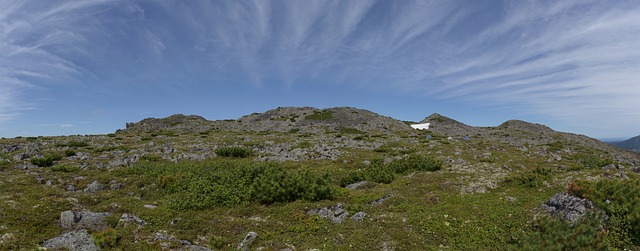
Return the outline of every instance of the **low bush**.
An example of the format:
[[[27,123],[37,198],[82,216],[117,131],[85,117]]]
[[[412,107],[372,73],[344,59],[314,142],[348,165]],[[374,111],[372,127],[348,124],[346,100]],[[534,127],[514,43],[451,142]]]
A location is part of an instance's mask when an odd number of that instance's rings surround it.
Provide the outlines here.
[[[59,155],[55,154],[47,154],[40,158],[33,158],[29,161],[33,164],[40,167],[48,167],[53,165],[55,161],[61,160],[63,158]]]
[[[64,151],[65,156],[69,157],[77,155],[76,154],[76,152],[74,150],[68,149]]]
[[[384,164],[381,160],[374,160],[364,172],[364,176],[367,180],[379,183],[387,184],[392,182],[395,178],[395,174],[393,170],[389,166]]]
[[[613,159],[597,156],[599,155],[591,154],[579,154],[575,156],[573,156],[573,158],[576,162],[576,164],[581,166],[585,168],[600,168],[614,163]]]
[[[363,172],[361,171],[350,171],[346,176],[342,177],[340,181],[340,185],[341,187],[345,187],[348,185],[361,181],[366,180],[366,178]]]
[[[626,248],[633,249],[633,246],[640,246],[640,179],[634,178],[629,180],[603,180],[596,182],[579,182],[571,184],[568,188],[568,192],[580,197],[588,199],[592,201],[610,217],[607,225],[608,235],[606,239],[608,243],[617,248],[625,249]]]
[[[541,186],[545,180],[547,180],[552,172],[550,168],[539,167],[522,173],[515,174],[509,177],[504,180],[505,183],[513,183],[523,187],[531,188],[535,188]]]
[[[80,167],[76,165],[61,164],[63,165],[59,165],[53,166],[52,165],[51,170],[55,172],[76,172],[80,170]]]
[[[532,231],[524,240],[519,250],[610,250],[610,246],[605,240],[606,235],[602,230],[602,224],[599,217],[594,214],[588,216],[582,221],[577,224],[573,224],[564,220],[548,217],[543,217],[536,221]]]
[[[432,157],[424,156],[412,156],[403,159],[395,160],[389,164],[393,171],[400,174],[405,174],[412,171],[436,171],[441,169],[442,165],[442,161],[438,159]]]
[[[301,199],[309,201],[315,201],[334,198],[335,193],[330,185],[330,179],[328,174],[319,175],[304,169],[296,171],[287,170],[279,166],[272,166],[265,169],[263,173],[256,179],[252,185],[252,198],[262,203],[283,202],[289,202]]]
[[[170,196],[170,207],[177,209],[206,209],[221,206],[243,205],[255,200],[261,203],[288,202],[300,199],[312,201],[334,198],[335,192],[328,174],[321,174],[303,170],[294,170],[284,169],[279,163],[255,163],[240,159],[233,160],[223,159],[215,159],[210,161],[198,162],[169,163],[165,162],[137,162],[129,173],[136,173],[147,177]]]
[[[229,157],[244,158],[249,157],[253,155],[253,150],[248,148],[240,147],[223,147],[219,148],[214,151],[218,156],[223,157]]]

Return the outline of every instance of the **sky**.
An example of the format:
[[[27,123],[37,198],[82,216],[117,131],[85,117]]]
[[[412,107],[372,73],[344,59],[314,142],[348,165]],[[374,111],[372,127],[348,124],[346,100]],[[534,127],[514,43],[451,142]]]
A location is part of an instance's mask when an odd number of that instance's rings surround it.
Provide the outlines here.
[[[148,117],[164,117],[178,113],[199,115],[211,120],[237,118],[248,114],[286,106],[310,106],[320,108],[347,106],[364,109],[401,120],[419,121],[432,113],[439,113],[473,126],[496,126],[510,118],[548,125],[555,130],[583,134],[597,138],[629,138],[640,134],[640,0],[469,1],[465,0],[421,1],[353,0],[348,1],[296,0],[275,1],[261,0],[218,1],[146,0],[0,0],[0,137],[101,134],[110,133]]]

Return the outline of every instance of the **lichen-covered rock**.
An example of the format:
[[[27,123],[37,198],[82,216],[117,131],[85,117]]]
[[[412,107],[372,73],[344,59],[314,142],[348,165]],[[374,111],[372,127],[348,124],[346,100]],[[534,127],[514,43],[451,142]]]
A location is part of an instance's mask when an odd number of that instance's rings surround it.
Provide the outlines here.
[[[96,179],[95,181],[94,181],[88,185],[87,186],[84,190],[84,192],[89,192],[94,193],[105,189],[105,186],[97,181]]]
[[[348,186],[344,187],[350,190],[357,190],[367,186],[369,182],[365,180],[366,181],[360,181],[352,184],[346,185]]]
[[[348,217],[349,213],[345,210],[343,208],[342,204],[339,203],[333,206],[324,207],[307,211],[307,215],[318,215],[318,217],[328,219],[332,221],[334,223],[342,223],[344,219]]]
[[[238,244],[237,249],[238,250],[247,251],[249,247],[249,246],[257,237],[258,236],[257,233],[253,232],[249,232],[242,241]]]
[[[48,240],[43,243],[42,246],[49,249],[53,249],[58,250],[64,248],[73,251],[96,251],[100,249],[95,245],[93,237],[84,229],[79,230],[68,232],[59,236]]]
[[[101,230],[107,228],[106,218],[112,214],[107,212],[97,213],[86,211],[65,211],[61,213],[60,218],[61,227],[65,229],[86,229]]]
[[[553,215],[562,219],[567,220],[573,223],[580,220],[587,214],[596,211],[597,209],[591,201],[574,196],[564,192],[559,192],[554,195],[546,202],[542,204],[542,208],[547,212]]]
[[[118,223],[119,224],[135,223],[136,224],[142,226],[147,224],[145,221],[134,215],[124,213],[126,214],[123,214]]]
[[[368,214],[365,212],[358,212],[354,214],[351,218],[351,220],[355,221],[359,221],[365,218]]]

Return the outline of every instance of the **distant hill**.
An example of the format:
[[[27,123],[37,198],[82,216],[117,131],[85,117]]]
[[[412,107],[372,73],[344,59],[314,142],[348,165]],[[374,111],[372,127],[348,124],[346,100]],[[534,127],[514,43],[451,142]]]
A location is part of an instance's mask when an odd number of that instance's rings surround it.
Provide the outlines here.
[[[608,144],[610,144],[617,147],[635,151],[640,151],[640,135],[637,136],[624,141],[618,142],[612,142]]]

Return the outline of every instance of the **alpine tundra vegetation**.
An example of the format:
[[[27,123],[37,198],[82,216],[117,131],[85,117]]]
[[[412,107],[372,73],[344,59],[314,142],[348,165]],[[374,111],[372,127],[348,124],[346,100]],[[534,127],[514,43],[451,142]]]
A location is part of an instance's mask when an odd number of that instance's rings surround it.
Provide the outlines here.
[[[513,120],[494,127],[473,127],[435,113],[418,122],[400,121],[365,110],[347,107],[320,109],[305,107],[286,107],[249,115],[233,120],[210,121],[198,116],[174,115],[163,119],[148,118],[108,135],[100,135],[8,138],[0,141],[0,246],[1,250],[32,250],[38,248],[80,250],[541,250],[636,250],[640,245],[640,154],[611,146],[586,136],[555,131],[543,125]],[[430,124],[429,129],[413,130],[410,124]]]

